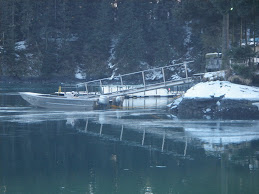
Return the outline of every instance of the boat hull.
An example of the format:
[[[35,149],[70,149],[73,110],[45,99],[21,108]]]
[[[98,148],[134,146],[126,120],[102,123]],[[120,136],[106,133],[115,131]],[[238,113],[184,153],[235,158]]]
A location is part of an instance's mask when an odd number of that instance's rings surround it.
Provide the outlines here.
[[[21,97],[33,106],[37,107],[55,109],[64,109],[83,110],[93,110],[96,104],[97,99],[93,98],[81,97],[73,97],[59,96],[55,95],[43,94],[28,92],[20,92]]]

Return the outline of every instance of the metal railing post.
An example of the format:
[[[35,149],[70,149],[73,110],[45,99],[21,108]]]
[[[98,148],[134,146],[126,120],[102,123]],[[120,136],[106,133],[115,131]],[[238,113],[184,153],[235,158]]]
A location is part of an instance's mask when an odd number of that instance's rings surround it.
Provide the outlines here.
[[[186,79],[188,79],[187,64],[185,61],[184,63],[186,76]]]
[[[103,124],[101,124],[99,133],[100,137],[102,134]]]
[[[101,79],[100,81],[100,90],[101,94],[103,94],[102,83]]]
[[[161,150],[163,153],[165,141],[166,132],[164,131],[162,145]]]
[[[164,67],[162,67],[162,71],[163,77],[164,85],[166,85],[165,75],[164,71]]]
[[[88,130],[88,117],[87,119],[85,128],[85,132],[89,131]]]
[[[86,82],[85,85],[86,92],[88,95],[88,86]]]
[[[142,139],[142,147],[144,145],[145,135],[146,131],[144,127],[144,129]]]
[[[144,71],[142,71],[142,76],[143,80],[144,88],[146,88],[145,78]]]
[[[123,82],[121,74],[120,76],[119,74],[120,78],[121,85],[123,85]]]
[[[124,128],[123,124],[122,126],[120,136],[120,141],[122,141],[123,132]]]

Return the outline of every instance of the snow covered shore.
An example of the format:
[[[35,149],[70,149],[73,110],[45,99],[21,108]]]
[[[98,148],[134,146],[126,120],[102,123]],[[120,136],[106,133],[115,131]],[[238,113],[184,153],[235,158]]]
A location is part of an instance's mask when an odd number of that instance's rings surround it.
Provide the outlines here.
[[[206,82],[200,83],[194,86],[188,90],[184,96],[184,98],[211,98],[216,97],[214,98],[221,97],[221,96],[225,99],[246,100],[248,100],[259,101],[259,88],[257,87],[248,86],[236,84],[226,81],[213,81],[209,82]]]
[[[197,84],[188,90],[183,97],[171,105],[172,112],[177,113],[178,117],[187,118],[200,118],[204,117],[209,118],[221,118],[240,119],[244,118],[249,119],[259,119],[259,109],[258,105],[259,101],[259,88],[250,86],[235,84],[225,81],[210,81]]]

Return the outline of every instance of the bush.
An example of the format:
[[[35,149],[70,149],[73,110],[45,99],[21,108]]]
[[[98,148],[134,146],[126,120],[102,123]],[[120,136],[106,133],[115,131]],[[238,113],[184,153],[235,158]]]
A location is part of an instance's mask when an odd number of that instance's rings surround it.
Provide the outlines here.
[[[255,71],[255,67],[251,66],[248,66],[244,64],[237,64],[239,65],[235,64],[237,65],[232,65],[234,75],[235,74],[241,76],[246,79],[250,79],[252,78]]]
[[[251,79],[246,79],[242,77],[237,75],[232,75],[234,76],[230,76],[228,79],[228,81],[229,81],[233,83],[245,85],[249,85],[253,82],[252,81]]]
[[[251,46],[248,45],[244,47],[236,47],[232,48],[228,54],[230,58],[232,58],[235,62],[235,60],[238,61],[247,61],[252,58],[255,57],[256,53],[253,50]]]

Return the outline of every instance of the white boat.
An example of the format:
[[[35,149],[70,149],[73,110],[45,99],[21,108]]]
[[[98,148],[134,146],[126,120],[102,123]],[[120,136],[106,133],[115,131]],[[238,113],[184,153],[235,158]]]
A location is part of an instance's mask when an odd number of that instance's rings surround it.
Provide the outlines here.
[[[97,106],[97,102],[98,104],[102,103],[100,96],[96,97],[96,94],[94,97],[89,95],[79,95],[75,93],[71,92],[61,93],[48,94],[44,94],[28,92],[20,92],[21,97],[25,100],[32,105],[36,107],[48,108],[57,109],[70,109],[91,110]]]
[[[110,97],[107,95],[103,95],[96,93],[92,93],[94,94],[84,92],[80,91],[82,92],[56,92],[53,94],[44,94],[28,92],[20,92],[21,97],[25,100],[32,105],[36,107],[55,109],[65,109],[84,110],[88,110],[108,108],[112,105],[115,106],[122,106],[124,100],[123,96]]]

